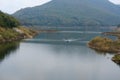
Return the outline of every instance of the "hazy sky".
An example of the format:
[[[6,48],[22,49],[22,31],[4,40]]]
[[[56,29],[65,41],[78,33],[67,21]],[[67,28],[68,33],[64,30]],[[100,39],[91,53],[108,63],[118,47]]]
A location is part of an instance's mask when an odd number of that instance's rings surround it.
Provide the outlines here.
[[[31,7],[44,4],[45,3],[50,1],[52,0],[0,0],[0,10],[4,12],[11,13],[9,14],[13,13],[18,10],[22,8],[29,7]]]
[[[108,0],[116,4],[120,4],[120,0]]]
[[[3,12],[11,13],[9,14],[13,13],[18,10],[22,8],[29,7],[31,7],[43,4],[52,0],[0,0],[0,10],[5,11]],[[111,1],[116,4],[120,4],[120,0],[108,0]]]

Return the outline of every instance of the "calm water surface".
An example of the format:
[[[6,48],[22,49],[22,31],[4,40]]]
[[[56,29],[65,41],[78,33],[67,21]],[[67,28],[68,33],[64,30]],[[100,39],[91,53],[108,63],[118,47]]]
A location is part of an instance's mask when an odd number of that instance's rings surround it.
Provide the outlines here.
[[[92,50],[86,46],[86,42],[95,36],[100,35],[100,33],[83,33],[69,32],[65,32],[66,30],[60,32],[52,33],[42,33],[37,36],[33,39],[24,41],[19,43],[15,43],[7,44],[0,46],[0,80],[120,80],[120,66],[111,61],[112,54],[103,54],[96,52]],[[70,31],[72,30],[67,30]]]

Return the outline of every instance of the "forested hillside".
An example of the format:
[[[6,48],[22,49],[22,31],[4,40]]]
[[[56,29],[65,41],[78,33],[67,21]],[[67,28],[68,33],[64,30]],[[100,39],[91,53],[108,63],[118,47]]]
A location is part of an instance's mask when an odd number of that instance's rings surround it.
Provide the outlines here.
[[[11,16],[0,11],[0,27],[6,27],[10,28],[19,26],[20,24],[15,18]]]
[[[81,26],[86,25],[90,26],[90,25],[94,26],[98,25],[102,26],[109,25],[116,25],[120,23],[120,6],[116,5],[112,3],[107,0],[52,0],[52,1],[48,3],[41,6],[31,7],[23,9],[20,10],[13,14],[16,18],[20,20],[20,22],[24,25],[29,25],[46,26]]]
[[[21,27],[19,22],[18,21],[18,20],[11,16],[7,14],[0,11],[0,43],[4,43],[16,41],[26,38],[33,38],[31,37],[37,34],[37,32],[36,31],[23,27]]]

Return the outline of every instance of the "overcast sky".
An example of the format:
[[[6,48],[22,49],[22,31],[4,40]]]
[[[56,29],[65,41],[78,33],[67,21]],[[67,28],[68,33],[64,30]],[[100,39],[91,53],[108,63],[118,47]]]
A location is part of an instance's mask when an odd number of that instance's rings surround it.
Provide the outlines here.
[[[50,1],[52,0],[0,0],[0,10],[2,10],[4,12],[11,13],[9,14],[13,13],[18,10],[22,8],[29,7],[31,7],[44,4],[45,3]],[[116,4],[120,4],[120,0],[109,0]]]
[[[52,0],[0,0],[0,10],[4,12],[11,13],[9,14],[13,13],[18,10],[22,8],[29,7],[38,6],[36,5],[41,5],[50,1]]]
[[[120,4],[120,0],[108,0],[116,4]]]

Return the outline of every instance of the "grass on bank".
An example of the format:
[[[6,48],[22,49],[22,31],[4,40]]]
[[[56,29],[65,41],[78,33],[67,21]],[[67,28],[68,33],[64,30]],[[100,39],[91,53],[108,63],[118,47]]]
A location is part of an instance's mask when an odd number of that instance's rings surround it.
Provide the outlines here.
[[[0,43],[7,42],[11,42],[15,40],[19,40],[25,38],[31,38],[36,35],[37,32],[28,28],[22,27],[8,28],[6,28],[0,27]]]
[[[19,36],[19,33],[14,30],[10,28],[4,28],[0,27],[0,40],[3,39],[7,39],[16,38],[14,37]]]
[[[120,41],[116,41],[118,40],[114,41],[111,39],[103,37],[98,37],[100,36],[96,37],[93,39],[88,43],[89,47],[94,49],[98,51],[105,52],[114,53],[115,51],[115,53],[120,51]]]

